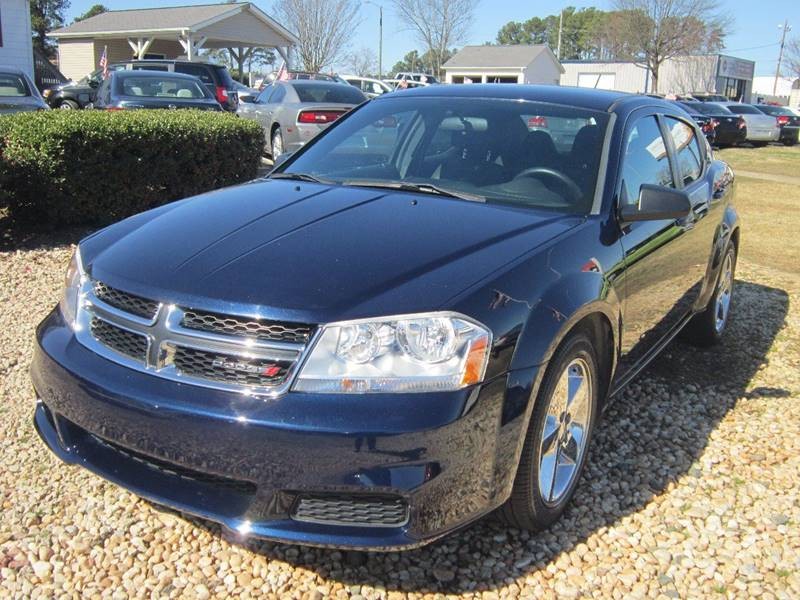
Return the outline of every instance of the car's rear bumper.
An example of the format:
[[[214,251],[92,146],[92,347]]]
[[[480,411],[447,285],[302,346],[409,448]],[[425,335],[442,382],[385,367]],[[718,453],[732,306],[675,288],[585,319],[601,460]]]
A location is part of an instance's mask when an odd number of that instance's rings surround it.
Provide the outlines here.
[[[232,531],[286,542],[356,548],[387,549],[416,546],[432,540],[492,510],[506,499],[513,479],[530,387],[509,385],[508,380],[533,381],[536,370],[501,376],[478,388],[450,394],[410,395],[364,397],[294,394],[270,401],[172,382],[125,368],[96,355],[78,343],[56,310],[40,327],[31,373],[39,401],[34,416],[37,430],[50,449],[66,462],[82,466],[153,501],[220,523]],[[356,522],[307,522],[297,515],[298,503],[308,496],[338,499],[402,501],[408,508],[407,521],[386,526]],[[369,400],[382,406],[367,407]]]
[[[780,133],[780,141],[785,142],[800,142],[800,126],[795,126],[787,125],[782,127]]]
[[[747,132],[747,141],[777,141],[779,138],[779,130],[775,129],[755,129],[751,127],[748,127]]]

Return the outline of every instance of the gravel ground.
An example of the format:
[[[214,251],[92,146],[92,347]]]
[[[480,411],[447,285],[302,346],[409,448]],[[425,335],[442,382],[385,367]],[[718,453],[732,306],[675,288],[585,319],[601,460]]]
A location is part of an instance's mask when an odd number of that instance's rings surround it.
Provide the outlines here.
[[[70,247],[36,239],[0,250],[0,460],[0,597],[185,597],[377,598],[465,596],[488,598],[523,597],[731,597],[800,598],[800,501],[797,484],[800,458],[800,277],[740,262],[735,317],[723,347],[703,352],[675,342],[661,359],[624,392],[599,426],[588,468],[573,505],[553,530],[537,535],[502,528],[490,518],[429,547],[405,553],[373,554],[347,553],[226,538],[214,524],[163,511],[77,467],[64,467],[39,441],[30,422],[34,400],[27,373],[35,325],[57,301]]]

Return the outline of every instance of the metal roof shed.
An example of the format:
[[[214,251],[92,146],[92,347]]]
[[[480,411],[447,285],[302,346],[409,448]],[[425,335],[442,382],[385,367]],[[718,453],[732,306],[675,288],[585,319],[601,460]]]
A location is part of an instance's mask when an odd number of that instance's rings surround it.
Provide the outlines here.
[[[478,83],[482,82],[558,84],[563,68],[551,50],[546,45],[526,45],[484,46],[466,46],[443,65],[448,83]]]
[[[174,58],[183,54],[190,60],[195,60],[199,49],[228,48],[240,64],[245,62],[254,48],[273,47],[287,62],[292,46],[298,42],[297,37],[251,2],[218,4],[109,11],[54,31],[48,34],[59,41],[59,56],[61,69],[67,77],[78,78],[96,68],[104,48],[108,49],[109,62],[129,60],[133,58]]]

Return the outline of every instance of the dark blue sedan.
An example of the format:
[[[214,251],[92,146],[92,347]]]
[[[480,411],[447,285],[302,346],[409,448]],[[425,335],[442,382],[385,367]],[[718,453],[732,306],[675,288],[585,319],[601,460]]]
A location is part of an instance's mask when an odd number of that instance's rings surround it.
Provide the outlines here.
[[[700,129],[679,106],[657,99],[598,90],[501,85],[437,86],[385,95],[352,111],[261,180],[156,208],[101,230],[81,242],[68,269],[63,300],[39,327],[32,375],[38,398],[34,422],[43,440],[64,462],[78,464],[148,499],[219,522],[237,533],[302,544],[375,549],[406,548],[432,541],[493,511],[515,528],[544,529],[557,519],[575,493],[599,417],[611,398],[680,332],[700,345],[719,343],[729,321],[740,227],[732,201],[735,180],[729,166],[714,159]]]

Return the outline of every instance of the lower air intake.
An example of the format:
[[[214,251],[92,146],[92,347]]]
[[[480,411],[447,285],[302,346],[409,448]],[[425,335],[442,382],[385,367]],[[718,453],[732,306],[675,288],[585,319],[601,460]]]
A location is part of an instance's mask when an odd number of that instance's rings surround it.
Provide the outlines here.
[[[294,520],[325,524],[382,527],[397,527],[407,524],[409,517],[408,504],[402,498],[381,496],[309,495],[299,497],[292,514]]]

